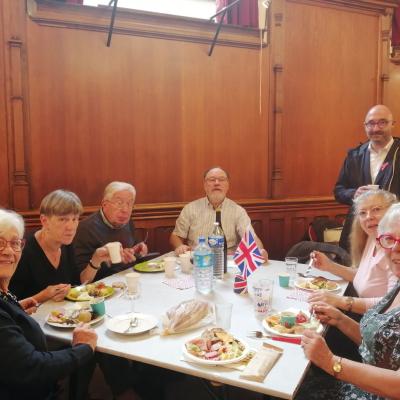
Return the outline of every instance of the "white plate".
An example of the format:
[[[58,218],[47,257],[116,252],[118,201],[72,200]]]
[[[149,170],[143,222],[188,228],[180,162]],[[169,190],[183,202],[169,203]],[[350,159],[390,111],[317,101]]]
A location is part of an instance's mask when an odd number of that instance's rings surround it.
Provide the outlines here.
[[[77,327],[78,324],[65,324],[54,322],[49,321],[48,318],[50,317],[50,313],[46,318],[46,323],[51,326],[59,328],[73,328]],[[93,325],[99,322],[104,319],[104,315],[100,316],[99,316],[87,323],[90,325]]]
[[[264,319],[263,318],[262,324],[264,329],[269,332],[275,335],[287,337],[298,338],[302,337],[302,334],[298,334],[282,333],[269,326],[266,320]],[[310,317],[310,313],[308,311],[291,308],[282,311],[288,312],[292,312],[296,314],[300,312],[300,311],[304,313],[308,317]],[[323,326],[320,322],[316,330],[317,333],[321,333],[323,329]]]
[[[232,359],[216,361],[214,360],[210,360],[202,359],[188,352],[184,343],[183,348],[183,353],[185,358],[196,363],[206,365],[216,365],[214,366],[222,365],[239,362],[241,360],[245,358],[248,354],[250,350],[249,345],[244,341],[239,338],[234,338],[243,344],[244,345],[244,349],[242,355],[238,357]]]
[[[301,283],[306,282],[311,282],[311,281],[316,278],[299,278],[294,282],[294,286],[302,290],[311,291],[313,292],[318,291],[325,290],[323,291],[333,292],[338,290],[341,288],[339,284],[335,282],[331,282],[333,283],[337,286],[336,287],[331,289],[315,289],[304,287],[301,286]]]
[[[146,332],[154,328],[158,324],[158,320],[153,316],[148,314],[134,313],[129,313],[127,314],[119,315],[107,320],[106,325],[109,330],[116,333],[127,335],[134,335]],[[135,318],[135,316],[138,320],[138,325],[127,330],[130,324],[131,318]]]

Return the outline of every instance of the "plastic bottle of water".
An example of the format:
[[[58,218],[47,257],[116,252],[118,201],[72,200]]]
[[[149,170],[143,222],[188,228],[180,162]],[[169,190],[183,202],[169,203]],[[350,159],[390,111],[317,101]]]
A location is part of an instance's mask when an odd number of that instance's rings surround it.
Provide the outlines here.
[[[212,234],[208,238],[208,243],[213,253],[214,259],[214,265],[213,274],[215,278],[219,279],[223,279],[224,275],[224,234],[222,229],[220,226],[219,222],[214,222],[214,226]]]
[[[195,286],[197,291],[203,294],[207,294],[212,291],[213,281],[213,256],[212,252],[210,248],[207,244],[204,236],[199,236],[199,242],[194,251],[194,270]]]

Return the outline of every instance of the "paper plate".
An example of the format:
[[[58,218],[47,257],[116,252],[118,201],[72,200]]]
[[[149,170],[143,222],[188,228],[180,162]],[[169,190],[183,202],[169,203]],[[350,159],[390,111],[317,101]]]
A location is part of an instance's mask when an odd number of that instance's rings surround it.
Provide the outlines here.
[[[106,320],[106,325],[109,330],[116,333],[126,335],[135,335],[143,333],[148,331],[152,329],[157,326],[158,322],[157,318],[153,316],[148,314],[134,313],[128,313],[111,318]],[[135,327],[129,328],[131,319],[136,317],[138,320],[138,325]]]
[[[239,357],[234,358],[225,360],[208,360],[200,358],[188,352],[187,347],[186,349],[186,344],[183,345],[183,349],[182,350],[185,358],[186,358],[192,362],[193,362],[204,365],[212,365],[216,366],[220,365],[224,365],[238,362],[245,358],[248,354],[250,350],[249,346],[246,342],[241,339],[237,338],[234,338],[238,341],[244,346],[244,349],[242,353]]]
[[[164,272],[164,265],[163,261],[154,261],[150,260],[134,265],[133,269],[139,272],[149,273]]]
[[[271,326],[270,326],[265,317],[262,322],[263,328],[267,331],[275,335],[294,338],[298,338],[302,337],[302,334],[290,333],[283,333]],[[310,317],[310,313],[308,311],[291,308],[287,309],[282,311],[284,311],[291,312],[297,314],[301,311],[303,313],[309,318]],[[317,327],[315,330],[317,333],[321,333],[323,329],[323,326],[319,321]],[[272,314],[274,315],[278,315],[281,313],[275,313],[277,314]]]
[[[302,290],[310,291],[314,292],[315,291],[320,291],[322,290],[332,292],[336,291],[341,288],[339,284],[335,282],[331,281],[330,281],[333,286],[334,284],[334,287],[329,289],[323,288],[311,288],[306,286],[307,283],[311,283],[315,278],[299,278],[294,282],[294,286]]]
[[[51,326],[53,327],[62,328],[74,328],[78,326],[78,324],[76,323],[72,324],[62,323],[52,322],[48,320],[50,316],[50,313],[46,318],[46,323]],[[104,315],[100,315],[102,316],[99,316],[87,323],[90,325],[92,325],[96,324],[104,319]]]

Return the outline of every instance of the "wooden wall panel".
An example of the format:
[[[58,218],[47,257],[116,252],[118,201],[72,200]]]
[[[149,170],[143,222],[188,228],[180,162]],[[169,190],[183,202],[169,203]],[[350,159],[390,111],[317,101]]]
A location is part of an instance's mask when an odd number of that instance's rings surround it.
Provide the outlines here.
[[[360,13],[329,7],[321,7],[317,4],[306,4],[287,1],[283,23],[285,28],[285,43],[283,68],[284,92],[283,109],[284,113],[283,124],[283,158],[282,162],[284,194],[289,197],[295,196],[299,193],[306,195],[326,195],[331,193],[347,149],[355,146],[366,139],[362,123],[366,112],[377,100],[379,45],[379,16],[374,14]]]
[[[28,37],[32,143],[32,204],[37,207],[43,195],[57,187],[67,187],[77,192],[85,204],[98,204],[103,186],[113,180],[131,181],[137,186],[139,203],[185,201],[202,196],[202,173],[208,167],[219,164],[228,169],[233,177],[231,196],[246,198],[266,197],[268,167],[266,126],[267,76],[263,80],[262,112],[260,116],[259,94],[260,86],[259,52],[254,50],[225,47],[218,47],[211,58],[207,56],[208,46],[182,42],[120,35],[114,34],[111,48],[105,47],[105,33],[40,26],[28,20]],[[248,162],[243,162],[243,154],[249,155]],[[267,55],[264,51],[264,68]]]
[[[384,103],[388,105],[392,112],[395,120],[400,122],[400,64],[389,63],[389,80],[386,86],[384,101]],[[400,136],[399,122],[398,122],[395,131],[397,132],[397,136]]]

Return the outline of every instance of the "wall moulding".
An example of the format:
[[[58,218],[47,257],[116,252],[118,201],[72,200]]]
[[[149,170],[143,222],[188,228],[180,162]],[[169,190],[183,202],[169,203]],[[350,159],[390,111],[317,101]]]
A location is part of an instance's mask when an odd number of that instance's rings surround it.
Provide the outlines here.
[[[199,43],[210,44],[214,36],[217,27],[215,23],[206,20],[146,12],[122,8],[118,8],[113,33],[117,34]],[[78,29],[101,32],[108,32],[112,8],[102,7],[78,6],[44,0],[27,0],[27,11],[30,18],[39,25]],[[217,45],[246,48],[260,50],[260,35],[258,29],[223,25],[219,36]],[[263,48],[267,44],[263,42]]]
[[[391,9],[396,8],[400,4],[400,0],[381,0],[383,1],[375,0],[287,0],[288,2],[310,4],[326,6],[334,6],[338,7],[352,10],[360,12],[360,11],[376,13],[380,14],[385,15],[391,11]]]

